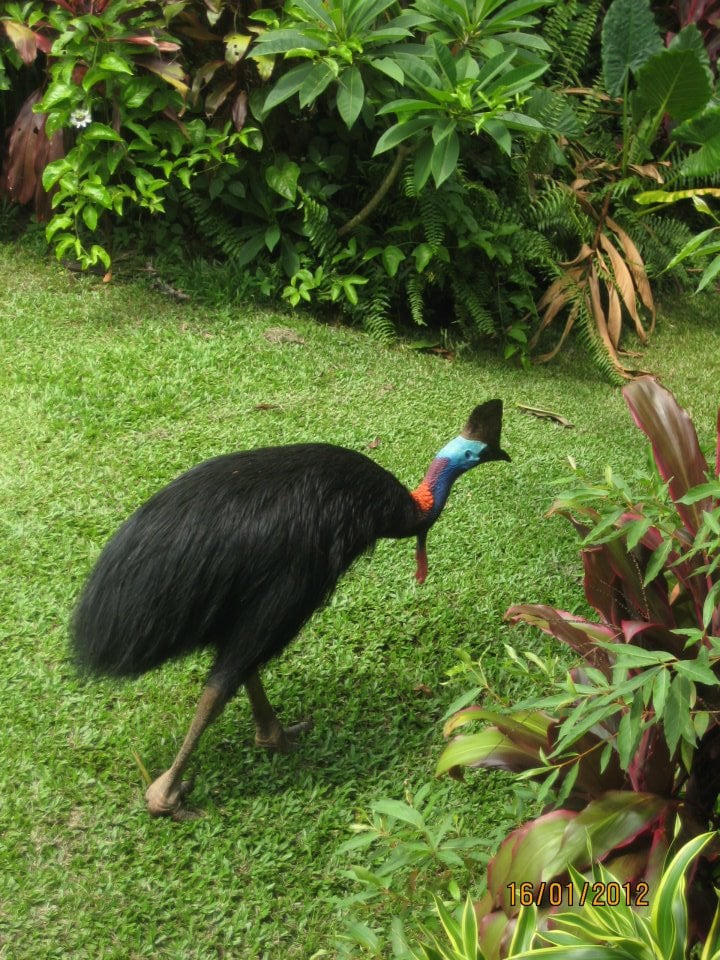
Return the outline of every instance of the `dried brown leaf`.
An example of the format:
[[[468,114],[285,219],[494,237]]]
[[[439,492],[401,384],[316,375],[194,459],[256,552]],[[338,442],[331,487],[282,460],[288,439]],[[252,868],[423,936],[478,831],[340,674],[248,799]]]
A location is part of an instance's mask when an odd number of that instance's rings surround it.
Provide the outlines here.
[[[608,299],[608,333],[613,346],[618,349],[622,328],[622,314],[619,295],[616,288],[612,282],[607,283]]]
[[[603,308],[600,287],[600,278],[595,265],[593,265],[588,280],[588,286],[591,310],[599,334],[607,351],[608,356],[616,371],[625,379],[630,379],[631,375],[620,363],[615,347],[612,342],[608,330],[607,318]]]
[[[617,249],[607,236],[601,232],[600,237],[600,244],[603,250],[609,255],[612,265],[612,270],[618,290],[627,309],[634,322],[637,335],[644,344],[648,339],[637,309],[636,296],[636,291],[631,272]]]
[[[652,319],[649,334],[653,332],[655,323],[656,313],[654,301],[642,258],[637,248],[626,232],[611,218],[607,216],[606,221],[609,228],[618,236],[624,252],[626,261],[632,273],[638,292],[643,303],[650,313]]]
[[[579,305],[576,301],[573,305],[570,311],[562,334],[556,346],[550,351],[536,358],[537,362],[543,363],[548,362],[554,358],[558,353],[570,332],[576,320],[579,310]]]

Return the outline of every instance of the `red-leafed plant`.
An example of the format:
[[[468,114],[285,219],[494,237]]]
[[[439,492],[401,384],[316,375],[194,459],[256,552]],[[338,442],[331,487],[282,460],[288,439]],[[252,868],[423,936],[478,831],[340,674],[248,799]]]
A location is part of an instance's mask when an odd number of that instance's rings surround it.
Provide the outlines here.
[[[544,778],[543,794],[554,799],[544,814],[509,834],[488,868],[488,891],[477,905],[482,950],[488,958],[502,956],[522,903],[519,890],[548,907],[549,882],[567,883],[570,868],[584,870],[601,861],[626,887],[631,899],[656,883],[668,852],[716,824],[720,784],[720,434],[714,474],[710,474],[690,417],[655,379],[646,376],[624,387],[624,395],[634,420],[650,440],[657,473],[645,481],[641,496],[634,496],[625,482],[607,472],[604,484],[588,484],[560,496],[552,510],[569,518],[583,538],[584,594],[600,618],[592,620],[544,605],[523,604],[509,608],[508,620],[534,625],[570,646],[583,660],[549,696],[523,704],[507,714],[469,706],[445,725],[448,736],[474,720],[491,724],[480,731],[454,737],[440,758],[439,772],[457,772],[462,766],[499,768],[532,778]],[[704,938],[713,914],[712,863],[718,847],[707,850],[690,886],[689,903],[695,938]]]

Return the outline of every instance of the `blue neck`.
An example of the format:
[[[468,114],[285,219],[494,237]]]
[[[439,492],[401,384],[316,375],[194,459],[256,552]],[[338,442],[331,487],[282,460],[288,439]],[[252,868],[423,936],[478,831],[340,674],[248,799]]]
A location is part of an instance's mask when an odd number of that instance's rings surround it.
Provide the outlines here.
[[[469,440],[461,436],[453,439],[438,452],[432,461],[419,488],[428,491],[432,496],[432,504],[426,514],[426,518],[432,523],[436,521],[445,506],[453,484],[458,477],[480,463],[487,445],[480,441]]]

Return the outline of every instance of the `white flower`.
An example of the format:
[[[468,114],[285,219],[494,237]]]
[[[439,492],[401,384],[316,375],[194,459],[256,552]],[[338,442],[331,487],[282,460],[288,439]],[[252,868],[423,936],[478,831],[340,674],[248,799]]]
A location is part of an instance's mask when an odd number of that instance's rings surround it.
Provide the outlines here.
[[[70,116],[70,122],[71,126],[80,129],[84,128],[90,124],[92,120],[92,116],[91,111],[87,108],[73,110]]]

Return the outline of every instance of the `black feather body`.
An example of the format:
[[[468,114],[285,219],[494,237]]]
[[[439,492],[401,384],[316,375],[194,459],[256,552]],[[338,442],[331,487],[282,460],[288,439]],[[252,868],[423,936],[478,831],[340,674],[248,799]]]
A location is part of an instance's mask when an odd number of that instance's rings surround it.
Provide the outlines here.
[[[214,674],[236,685],[277,654],[291,641],[314,611],[328,599],[337,582],[353,561],[382,537],[397,538],[413,535],[424,526],[424,516],[406,488],[390,473],[359,452],[324,444],[304,444],[234,453],[201,463],[158,492],[129,518],[105,547],[82,593],[71,624],[76,661],[91,672],[115,676],[136,676],[199,647],[214,647],[217,653]]]

